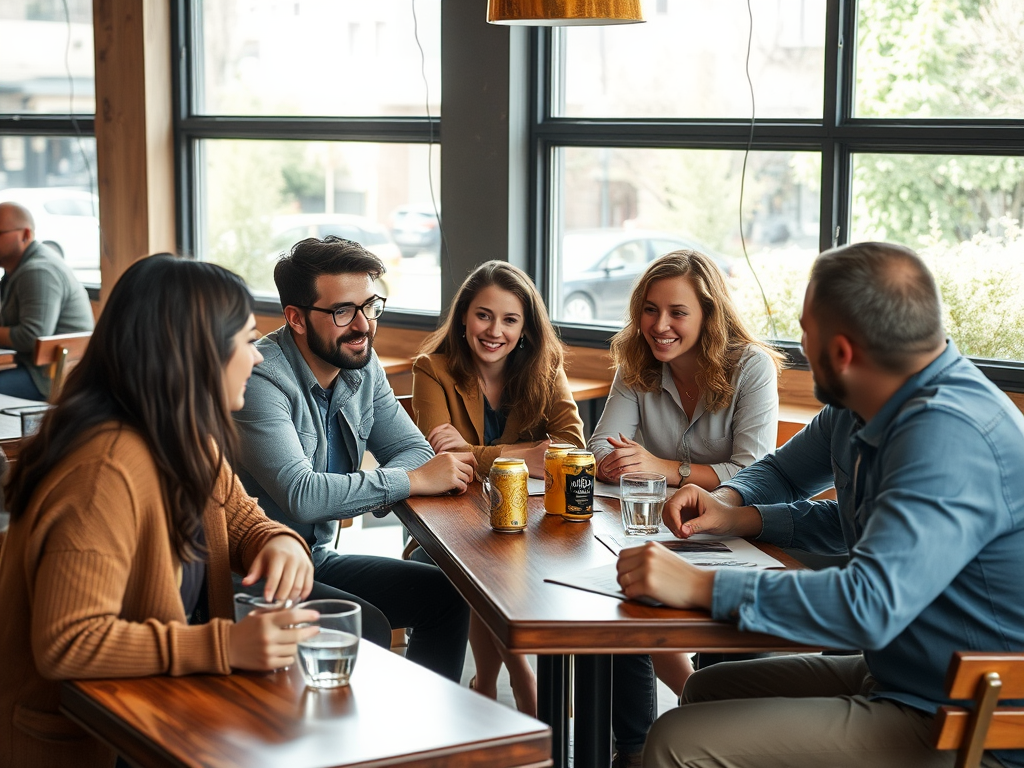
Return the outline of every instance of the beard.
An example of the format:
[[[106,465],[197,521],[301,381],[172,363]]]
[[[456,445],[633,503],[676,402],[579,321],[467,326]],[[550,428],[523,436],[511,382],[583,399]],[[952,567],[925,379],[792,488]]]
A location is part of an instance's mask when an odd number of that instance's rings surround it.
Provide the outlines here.
[[[845,409],[844,401],[847,394],[846,387],[839,378],[826,353],[823,351],[818,359],[820,379],[812,369],[813,394],[822,404]]]
[[[332,343],[329,339],[318,334],[311,323],[307,323],[307,339],[310,350],[320,359],[336,368],[348,370],[356,370],[365,367],[371,359],[373,336],[372,332],[365,333],[352,331],[342,336]],[[353,353],[343,348],[343,344],[364,338],[368,338],[365,350],[361,353]]]

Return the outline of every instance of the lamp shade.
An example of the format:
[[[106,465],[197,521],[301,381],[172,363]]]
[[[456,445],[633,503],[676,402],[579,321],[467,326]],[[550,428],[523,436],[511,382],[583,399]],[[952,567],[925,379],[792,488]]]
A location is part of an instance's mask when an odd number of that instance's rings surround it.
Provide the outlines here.
[[[640,0],[488,0],[487,22],[494,24],[533,26],[578,26],[624,24],[643,22]]]

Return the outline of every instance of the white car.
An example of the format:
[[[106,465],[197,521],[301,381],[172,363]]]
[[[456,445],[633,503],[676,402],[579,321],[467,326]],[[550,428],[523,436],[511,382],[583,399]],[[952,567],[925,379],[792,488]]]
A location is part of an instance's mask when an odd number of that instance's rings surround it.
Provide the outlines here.
[[[0,190],[0,202],[15,202],[28,209],[35,220],[35,239],[47,243],[61,254],[72,269],[78,271],[98,271],[100,264],[100,234],[97,196],[81,189],[58,187],[43,188],[11,188]]]

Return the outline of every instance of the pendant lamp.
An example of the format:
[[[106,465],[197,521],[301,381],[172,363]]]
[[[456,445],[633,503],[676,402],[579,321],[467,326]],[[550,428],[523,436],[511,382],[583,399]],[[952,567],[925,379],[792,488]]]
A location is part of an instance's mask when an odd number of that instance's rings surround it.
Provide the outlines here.
[[[488,0],[487,22],[494,24],[526,26],[587,26],[638,23],[643,22],[640,0]]]

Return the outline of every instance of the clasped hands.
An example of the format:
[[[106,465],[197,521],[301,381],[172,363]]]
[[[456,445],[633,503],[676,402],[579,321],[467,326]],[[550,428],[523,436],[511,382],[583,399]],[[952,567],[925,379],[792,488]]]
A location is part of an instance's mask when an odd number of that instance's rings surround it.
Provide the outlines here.
[[[621,550],[617,564],[617,580],[624,594],[630,598],[648,597],[675,608],[711,608],[714,571],[693,566],[657,542],[649,542],[641,546]],[[757,508],[733,506],[723,499],[736,492],[727,489],[710,493],[696,486],[687,485],[676,492],[666,503],[662,519],[673,534],[684,539],[698,533],[703,533],[749,537],[759,535],[762,524]]]
[[[678,483],[678,476],[673,477],[665,471],[667,462],[651,454],[644,446],[620,433],[618,438],[610,437],[606,438],[614,450],[602,458],[597,467],[598,478],[606,482],[617,483],[622,474],[629,472],[655,472],[668,475],[669,484]]]

